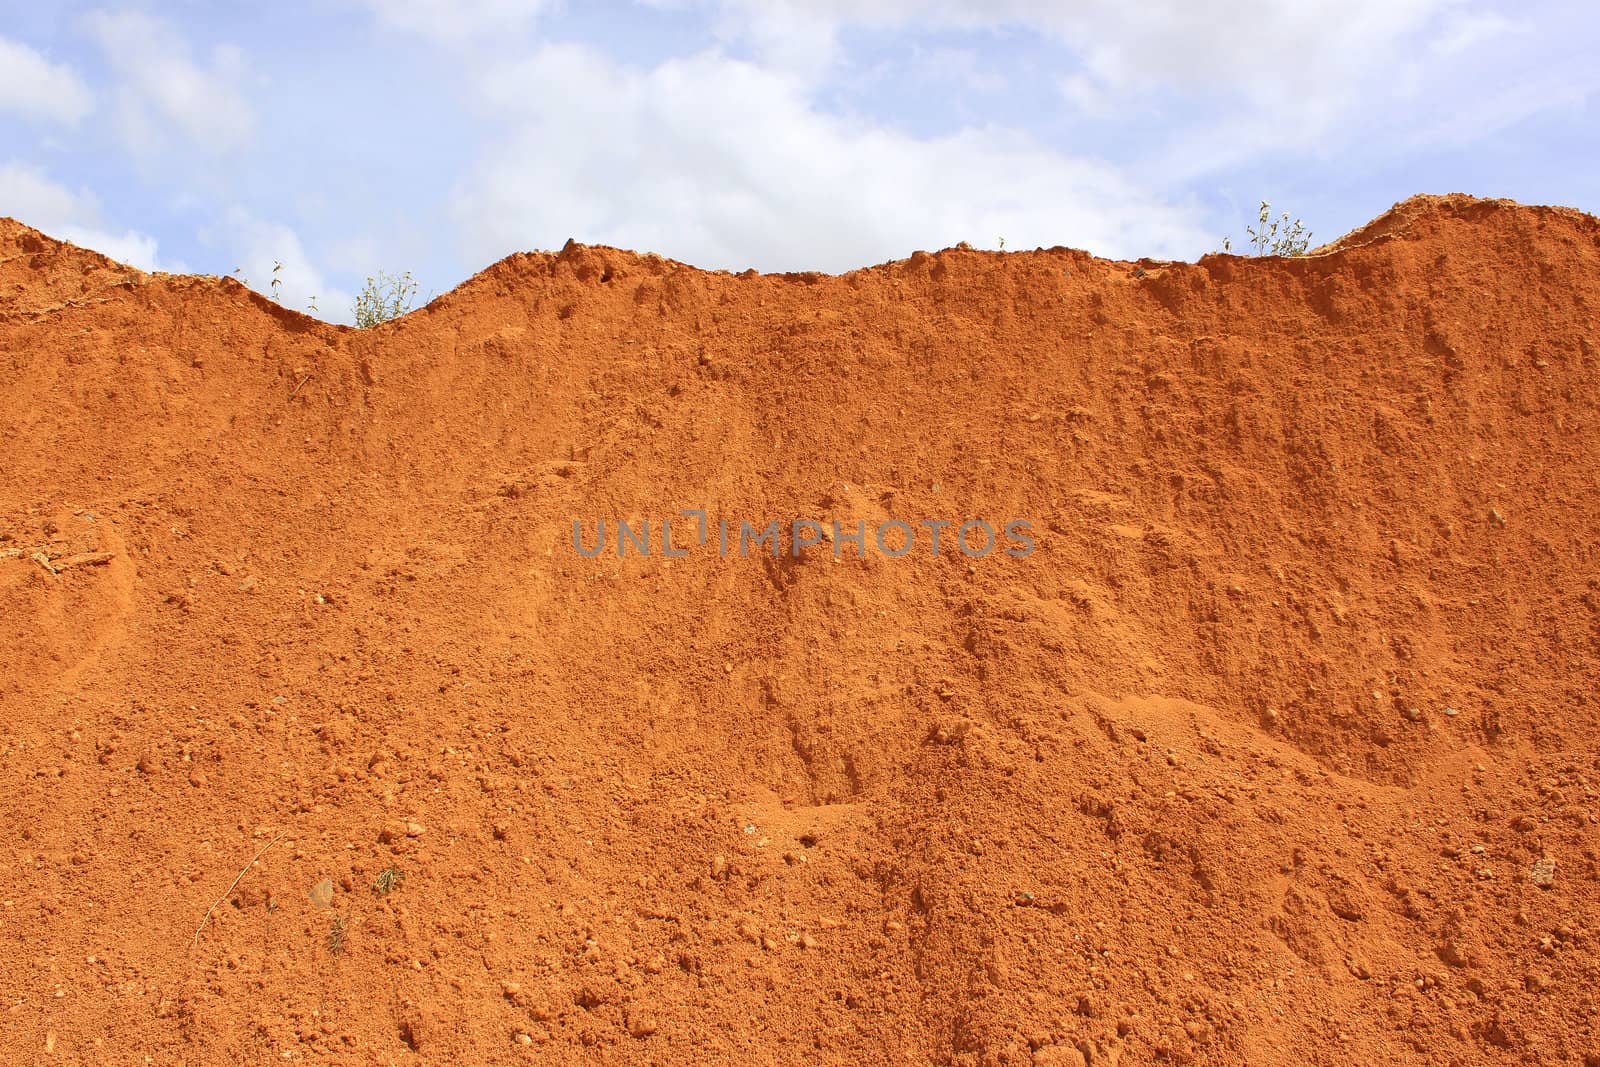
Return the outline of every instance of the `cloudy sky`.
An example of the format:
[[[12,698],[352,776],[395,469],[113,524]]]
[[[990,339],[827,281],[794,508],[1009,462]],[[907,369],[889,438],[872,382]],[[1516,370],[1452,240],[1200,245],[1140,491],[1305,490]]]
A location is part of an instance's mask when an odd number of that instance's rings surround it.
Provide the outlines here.
[[[986,0],[530,0],[337,0],[240,4],[195,0],[110,5],[0,0],[0,213],[148,269],[241,274],[260,289],[280,261],[284,301],[347,322],[352,294],[370,272],[411,270],[426,291],[442,292],[510,251],[557,248],[569,238],[651,251],[710,268],[839,271],[967,241],[980,247],[1074,246],[1107,256],[1193,258],[1243,234],[1261,198],[1304,218],[1320,242],[1350,230],[1411,193],[1459,191],[1600,210],[1600,13],[1588,2],[1441,0]]]

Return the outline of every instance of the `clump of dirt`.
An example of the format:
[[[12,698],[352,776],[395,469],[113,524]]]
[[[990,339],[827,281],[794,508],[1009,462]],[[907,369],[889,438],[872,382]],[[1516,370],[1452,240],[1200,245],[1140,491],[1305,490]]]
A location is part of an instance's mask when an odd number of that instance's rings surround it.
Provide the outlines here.
[[[603,247],[509,257],[418,312],[368,332],[323,325],[218,279],[144,274],[0,221],[0,1004],[5,1061],[233,1062],[1000,1064],[1600,1062],[1600,729],[1599,223],[1575,212],[1449,197],[1417,199],[1309,258],[1119,263],[1062,248],[1015,255],[951,249],[840,276],[723,274]],[[929,551],[924,522],[1030,522],[1031,553]],[[585,553],[602,521],[660,533],[665,518],[682,555]],[[780,528],[781,552],[718,550],[719,520]],[[899,522],[918,538],[902,556],[847,542]],[[824,534],[797,557],[787,543],[801,520]]]

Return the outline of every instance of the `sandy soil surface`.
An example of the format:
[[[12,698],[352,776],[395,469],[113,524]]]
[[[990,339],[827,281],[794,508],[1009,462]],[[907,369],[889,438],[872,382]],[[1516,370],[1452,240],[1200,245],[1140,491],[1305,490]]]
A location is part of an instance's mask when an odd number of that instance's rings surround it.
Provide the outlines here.
[[[1321,253],[1301,259],[1112,263],[1069,249],[1003,254],[954,249],[839,276],[721,274],[604,247],[509,257],[405,319],[364,332],[314,322],[219,278],[146,275],[0,220],[0,1060],[10,1063],[1092,1064],[1600,1064],[1600,322],[1600,222],[1574,212],[1455,197],[1414,199]],[[755,524],[1030,520],[1035,551],[888,555],[826,540],[797,557],[690,544],[684,557],[575,551],[572,522],[658,522],[685,509]]]

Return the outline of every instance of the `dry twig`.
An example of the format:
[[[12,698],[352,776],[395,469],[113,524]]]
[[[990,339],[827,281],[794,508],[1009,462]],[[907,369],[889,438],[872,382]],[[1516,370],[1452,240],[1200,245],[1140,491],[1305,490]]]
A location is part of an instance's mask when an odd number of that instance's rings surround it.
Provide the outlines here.
[[[239,873],[227,889],[208,909],[197,929],[194,936],[194,945],[198,946],[199,937],[209,919],[215,910],[233,892],[245,875],[266,852],[280,841],[290,831],[286,828],[261,849]]]

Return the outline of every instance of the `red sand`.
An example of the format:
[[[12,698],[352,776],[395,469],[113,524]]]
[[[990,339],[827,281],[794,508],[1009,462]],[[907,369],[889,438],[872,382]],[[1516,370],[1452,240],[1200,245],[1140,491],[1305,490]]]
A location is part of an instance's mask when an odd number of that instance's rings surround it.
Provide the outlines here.
[[[1600,1063],[1600,376],[1600,221],[1574,212],[1452,197],[1413,199],[1318,256],[1121,264],[1062,249],[1012,255],[952,250],[835,277],[726,275],[601,247],[508,258],[401,322],[363,332],[320,324],[217,278],[146,275],[0,220],[0,1058],[7,1062],[741,1064]],[[1034,554],[900,558],[580,558],[569,541],[574,520],[655,518],[695,506],[732,520],[1032,519]]]

